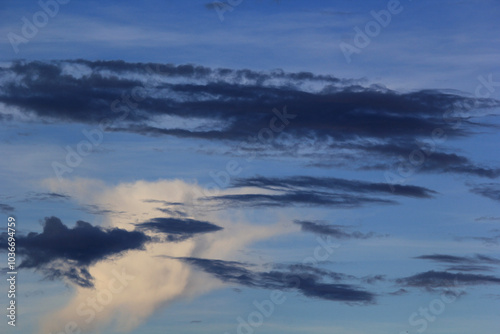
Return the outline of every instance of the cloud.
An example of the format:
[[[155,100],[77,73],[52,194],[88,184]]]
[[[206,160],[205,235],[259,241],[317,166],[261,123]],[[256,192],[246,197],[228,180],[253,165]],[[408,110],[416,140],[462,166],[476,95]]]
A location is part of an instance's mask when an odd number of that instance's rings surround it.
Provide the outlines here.
[[[68,195],[51,192],[32,192],[28,194],[24,200],[25,202],[40,201],[62,200],[68,200],[72,198]]]
[[[358,288],[358,287],[348,284],[333,283],[331,282],[327,283],[320,281],[326,276],[338,279],[345,277],[341,274],[331,273],[321,270],[312,270],[307,266],[302,266],[292,267],[293,270],[285,271],[277,271],[261,272],[249,270],[244,264],[239,262],[197,258],[181,258],[179,259],[197,267],[215,276],[224,282],[233,283],[255,288],[287,290],[297,290],[306,297],[317,298],[326,300],[353,303],[373,303],[375,300],[375,294]]]
[[[299,205],[300,206],[324,206],[346,208],[353,208],[368,204],[395,204],[396,202],[390,200],[351,195],[347,194],[336,194],[314,191],[290,191],[283,194],[246,194],[224,195],[209,197],[207,199],[221,202],[223,205],[230,206],[271,207],[279,207]]]
[[[42,233],[31,232],[26,236],[17,236],[17,251],[24,259],[18,268],[31,268],[40,269],[52,278],[64,276],[85,287],[92,287],[91,276],[85,268],[95,263],[130,250],[143,249],[146,242],[150,241],[150,237],[138,231],[127,231],[119,228],[105,229],[83,221],[77,221],[75,227],[69,228],[63,224],[58,217],[47,217],[45,221]],[[3,233],[0,240],[3,249],[7,249],[7,234]],[[63,269],[57,267],[61,262],[71,267]]]
[[[466,257],[449,255],[439,254],[435,254],[431,255],[424,255],[416,257],[418,259],[422,259],[429,260],[442,263],[463,264],[474,264],[481,263],[496,264],[500,264],[500,259],[493,258],[485,255],[476,254],[474,257]]]
[[[293,223],[300,225],[302,231],[309,232],[324,236],[328,236],[339,239],[365,239],[373,237],[375,233],[371,232],[366,234],[358,231],[350,232],[348,231],[349,227],[344,226],[340,225],[329,225],[315,222],[305,221],[299,221],[297,220]]]
[[[393,189],[386,184],[326,177],[319,177],[297,176],[282,178],[270,178],[258,176],[253,178],[237,179],[232,182],[231,188],[245,189],[245,193],[239,194],[226,194],[206,198],[212,201],[217,201],[226,206],[275,207],[299,205],[304,206],[332,206],[344,208],[351,208],[371,204],[397,204],[394,200],[376,197],[370,195],[402,196],[420,198],[431,198],[436,192],[427,188],[408,185],[395,185]],[[266,193],[249,193],[248,188],[258,188]]]
[[[495,258],[484,255],[478,254],[470,257],[449,255],[443,254],[435,254],[431,255],[423,255],[414,258],[418,259],[422,259],[440,263],[445,264],[453,264],[445,269],[448,271],[460,271],[466,272],[475,271],[493,271],[494,268],[490,265],[500,265],[500,259]]]
[[[139,229],[144,229],[168,234],[167,241],[183,241],[197,234],[220,231],[223,228],[208,222],[191,219],[171,218],[154,218],[147,222],[136,224]]]
[[[122,61],[98,61],[75,60],[71,61],[36,62],[16,61],[9,67],[0,68],[0,79],[3,83],[0,100],[9,115],[28,116],[42,121],[61,122],[76,122],[96,125],[107,119],[106,131],[122,131],[151,136],[171,136],[219,141],[230,145],[232,154],[279,155],[310,158],[312,165],[325,166],[333,164],[365,169],[384,168],[398,162],[398,155],[408,156],[417,147],[415,142],[429,141],[436,129],[444,130],[447,139],[472,136],[488,126],[471,120],[496,112],[500,102],[493,99],[479,99],[437,90],[425,90],[403,93],[387,89],[379,85],[363,86],[362,81],[306,72],[290,73],[279,70],[265,72],[246,69],[238,70],[188,65],[129,63]],[[424,172],[469,174],[493,178],[500,176],[500,169],[481,165],[455,153],[439,151],[434,144],[432,152],[421,168]],[[81,69],[69,72],[64,69],[69,66]],[[459,120],[462,126],[452,127]]]
[[[15,208],[7,204],[4,204],[0,203],[0,212],[5,213],[3,214],[8,214],[12,213],[15,209]]]
[[[132,232],[139,232],[153,239],[145,244],[145,250],[133,249],[91,264],[87,269],[92,278],[94,289],[88,289],[68,279],[75,291],[65,305],[48,313],[40,325],[40,333],[60,332],[68,322],[75,321],[83,332],[98,332],[105,328],[114,331],[130,331],[138,326],[156,312],[176,301],[190,299],[224,286],[222,282],[210,274],[195,270],[187,263],[163,257],[166,255],[174,257],[204,257],[224,259],[236,256],[251,243],[290,232],[289,218],[277,218],[275,223],[267,225],[253,225],[240,218],[230,218],[218,211],[206,210],[199,198],[209,191],[195,183],[189,183],[179,180],[138,181],[113,185],[108,185],[95,180],[78,178],[58,180],[54,178],[41,182],[49,191],[68,194],[79,206],[106,204],[106,208],[115,212],[125,212],[120,215],[109,213],[100,216],[101,226],[107,230],[116,228]],[[165,234],[147,229],[137,230],[136,224],[154,221],[158,216],[158,204],[181,208],[187,215],[189,219],[199,222],[216,222],[221,229],[214,233],[197,233],[195,237],[176,242],[156,242]],[[127,285],[119,294],[113,294],[111,300],[100,312],[96,312],[94,321],[86,322],[86,317],[75,317],[75,310],[103,291],[109,290],[109,284],[117,279],[115,273],[120,273],[133,279],[127,281]],[[195,209],[192,203],[200,203]],[[68,269],[61,265],[56,268]]]
[[[440,288],[447,288],[455,286],[458,284],[465,285],[479,285],[500,284],[500,278],[495,276],[463,273],[454,273],[438,271],[428,271],[404,278],[397,279],[396,282],[404,286],[413,287],[417,287],[429,289]]]
[[[471,190],[473,193],[486,197],[495,201],[500,201],[500,184],[496,183],[487,183],[483,184],[480,184],[472,187]]]
[[[271,178],[259,176],[251,178],[238,179],[233,182],[233,187],[255,187],[274,190],[301,189],[323,189],[348,192],[353,193],[385,194],[422,198],[431,198],[436,192],[427,188],[408,185],[394,185],[393,190],[385,183],[375,183],[363,181],[342,179],[338,178],[326,177],[294,176],[283,178]]]

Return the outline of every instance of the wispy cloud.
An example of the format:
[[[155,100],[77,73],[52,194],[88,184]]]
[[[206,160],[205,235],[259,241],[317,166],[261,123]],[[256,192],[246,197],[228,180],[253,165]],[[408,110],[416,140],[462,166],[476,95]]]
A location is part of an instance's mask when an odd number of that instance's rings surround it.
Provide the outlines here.
[[[331,282],[324,282],[323,279],[328,278],[338,280],[347,276],[341,274],[329,272],[306,266],[296,266],[287,271],[272,271],[266,272],[252,271],[243,264],[239,262],[197,258],[179,258],[183,261],[193,265],[209,273],[214,275],[222,281],[257,288],[288,290],[296,290],[308,297],[336,301],[352,303],[373,303],[375,300],[375,294],[364,290],[350,284]]]

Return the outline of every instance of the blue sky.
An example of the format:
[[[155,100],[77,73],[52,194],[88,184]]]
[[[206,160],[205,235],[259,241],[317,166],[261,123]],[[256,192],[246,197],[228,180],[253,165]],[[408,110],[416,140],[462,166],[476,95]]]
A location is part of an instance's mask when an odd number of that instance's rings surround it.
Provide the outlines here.
[[[1,331],[25,333],[249,333],[498,333],[500,269],[499,230],[500,172],[498,122],[500,95],[498,24],[499,4],[495,1],[293,1],[251,0],[221,2],[191,1],[50,2],[4,1],[0,10],[0,181],[0,208],[6,227],[8,216],[17,219],[18,289],[18,319],[15,329],[2,320]],[[2,233],[0,243],[6,249],[7,235]],[[4,279],[0,289],[9,290]]]

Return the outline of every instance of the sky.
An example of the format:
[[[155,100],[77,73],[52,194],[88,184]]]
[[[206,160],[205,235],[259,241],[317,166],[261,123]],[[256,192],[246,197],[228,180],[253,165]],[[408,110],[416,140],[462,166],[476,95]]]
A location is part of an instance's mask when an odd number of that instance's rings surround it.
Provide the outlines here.
[[[0,298],[5,315],[0,323],[1,333],[86,333],[279,334],[283,333],[336,334],[426,333],[431,334],[499,333],[500,326],[500,181],[500,89],[498,20],[500,3],[494,0],[295,1],[291,0],[149,1],[3,0],[0,6],[0,267]],[[15,220],[16,297],[9,297],[8,250],[13,236],[8,224]],[[11,301],[15,301],[15,318],[9,318]]]

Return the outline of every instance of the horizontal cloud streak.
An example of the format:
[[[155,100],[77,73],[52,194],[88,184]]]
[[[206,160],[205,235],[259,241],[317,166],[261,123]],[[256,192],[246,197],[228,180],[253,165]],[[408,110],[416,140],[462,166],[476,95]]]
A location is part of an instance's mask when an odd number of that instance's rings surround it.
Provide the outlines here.
[[[191,219],[171,218],[154,218],[146,222],[137,224],[136,225],[138,228],[168,234],[167,241],[180,241],[185,240],[197,234],[220,231],[223,228],[211,223]]]
[[[340,225],[330,225],[307,221],[294,221],[294,223],[301,226],[301,230],[306,232],[310,232],[324,236],[328,236],[339,239],[365,239],[370,238],[374,236],[373,232],[368,233],[364,233],[357,231],[352,232],[348,231],[348,227]]]
[[[275,289],[284,290],[296,290],[308,297],[336,301],[351,303],[373,303],[375,299],[375,294],[361,289],[353,285],[337,283],[330,283],[320,282],[324,278],[331,278],[337,280],[348,277],[342,274],[332,273],[321,270],[311,270],[311,268],[306,266],[301,266],[291,267],[292,270],[284,271],[254,272],[245,267],[245,265],[239,262],[193,258],[179,258],[183,261],[193,265],[208,273],[212,274],[224,282],[234,283],[255,288]]]

